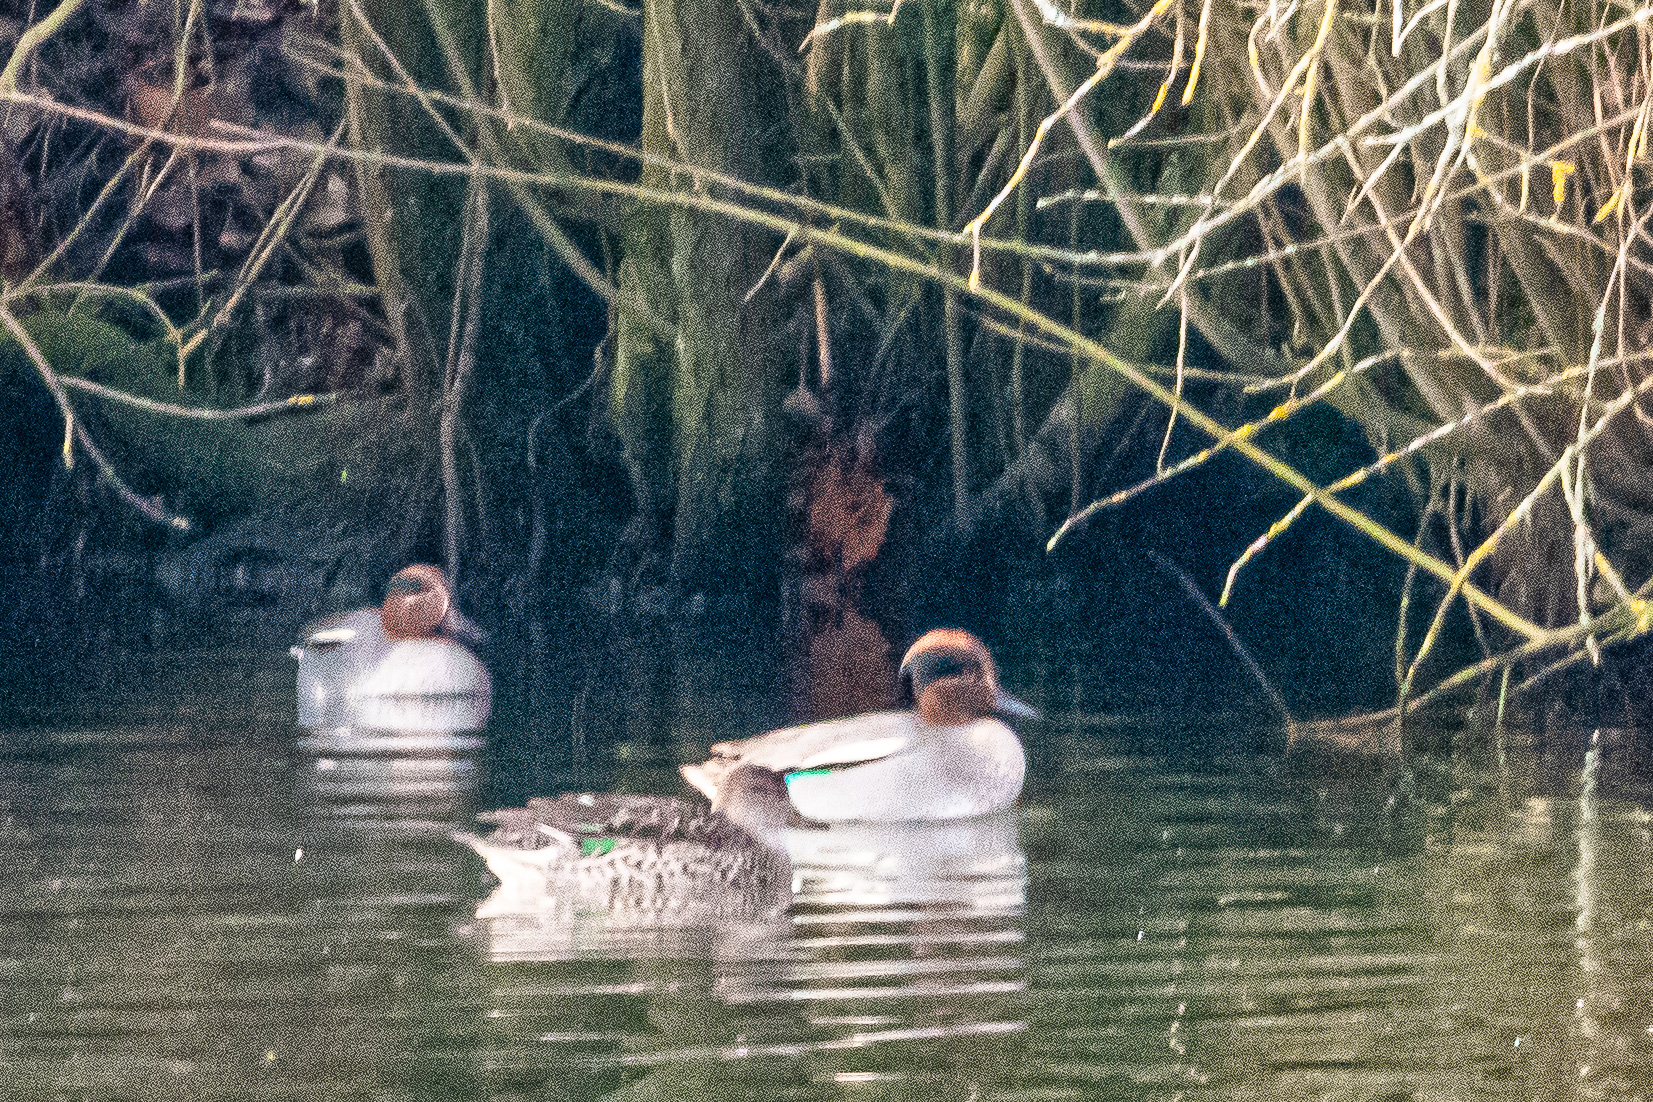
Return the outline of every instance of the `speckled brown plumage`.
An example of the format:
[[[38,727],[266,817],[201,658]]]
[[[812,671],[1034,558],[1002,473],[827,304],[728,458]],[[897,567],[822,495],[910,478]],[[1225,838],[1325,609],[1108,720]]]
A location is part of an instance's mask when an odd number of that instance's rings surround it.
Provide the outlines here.
[[[581,837],[690,842],[710,847],[742,847],[760,844],[748,832],[707,805],[673,797],[614,794],[567,794],[531,799],[526,807],[488,811],[479,816],[480,821],[495,824],[496,829],[488,838],[489,843],[536,850],[552,843],[554,836],[542,827]]]
[[[531,906],[565,906],[674,922],[697,916],[770,914],[790,900],[791,869],[783,850],[771,847],[708,805],[671,797],[600,794],[571,794],[530,800],[528,806],[487,812],[478,818],[496,827],[486,838],[460,832],[454,836],[481,855],[513,899]]]

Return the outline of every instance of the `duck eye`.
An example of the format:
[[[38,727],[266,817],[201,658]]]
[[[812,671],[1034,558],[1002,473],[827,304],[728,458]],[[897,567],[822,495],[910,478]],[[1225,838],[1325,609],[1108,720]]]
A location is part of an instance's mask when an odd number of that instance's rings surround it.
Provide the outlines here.
[[[966,676],[979,678],[981,674],[981,664],[971,656],[949,653],[942,653],[934,656],[928,666],[926,680],[931,681],[949,677]]]

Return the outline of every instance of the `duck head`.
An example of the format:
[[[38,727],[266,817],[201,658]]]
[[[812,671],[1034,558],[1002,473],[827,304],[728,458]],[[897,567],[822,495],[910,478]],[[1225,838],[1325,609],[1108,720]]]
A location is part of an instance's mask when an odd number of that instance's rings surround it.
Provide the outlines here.
[[[402,569],[389,580],[381,611],[382,626],[387,637],[394,640],[432,637],[449,617],[452,601],[451,592],[443,570],[431,565],[417,564]]]
[[[935,629],[920,637],[904,655],[897,677],[903,697],[912,703],[926,723],[939,726],[969,723],[996,713],[1037,719],[1039,712],[1000,688],[995,665],[987,648],[977,636],[959,629]]]

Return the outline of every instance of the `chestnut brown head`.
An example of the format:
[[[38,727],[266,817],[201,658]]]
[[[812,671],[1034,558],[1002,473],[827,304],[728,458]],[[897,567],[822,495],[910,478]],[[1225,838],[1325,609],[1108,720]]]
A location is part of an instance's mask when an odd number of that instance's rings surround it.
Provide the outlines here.
[[[984,643],[970,632],[956,629],[935,629],[925,634],[910,647],[902,661],[898,676],[903,701],[914,705],[925,722],[936,725],[953,725],[973,722],[997,711],[1015,715],[1036,716],[1038,712],[1000,689],[995,665]]]
[[[440,569],[432,565],[416,564],[402,569],[390,579],[381,611],[382,622],[386,635],[393,639],[425,638],[434,635],[449,613],[451,602],[451,594],[446,577]]]

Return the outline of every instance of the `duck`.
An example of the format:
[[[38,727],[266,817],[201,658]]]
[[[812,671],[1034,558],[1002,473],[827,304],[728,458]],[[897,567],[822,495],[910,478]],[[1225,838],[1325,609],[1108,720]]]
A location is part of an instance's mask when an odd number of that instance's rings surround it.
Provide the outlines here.
[[[478,854],[501,885],[479,909],[479,917],[558,909],[616,919],[627,925],[669,926],[721,918],[752,917],[782,909],[791,899],[791,871],[784,849],[769,843],[707,803],[672,796],[617,794],[572,793],[530,799],[525,807],[484,812],[477,819],[494,827],[487,835],[457,830],[452,837]]]
[[[491,682],[487,669],[470,648],[482,640],[482,630],[455,608],[447,575],[437,566],[416,563],[400,570],[389,580],[381,607],[359,609],[314,623],[289,653],[298,661],[298,725],[313,730],[348,727],[378,730],[439,732],[477,730],[486,725],[491,709]]]
[[[1018,734],[994,714],[1037,719],[1038,711],[1001,689],[994,661],[984,643],[969,631],[940,627],[921,636],[904,655],[897,675],[902,695],[913,707],[789,727],[746,739],[714,744],[708,761],[681,766],[681,776],[717,809],[746,809],[784,796],[786,810],[802,824],[865,822],[935,822],[984,816],[1013,806],[1020,795],[1027,766]]]

